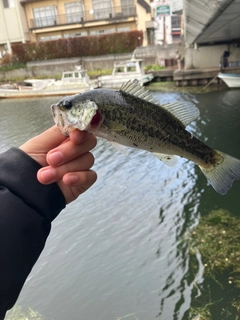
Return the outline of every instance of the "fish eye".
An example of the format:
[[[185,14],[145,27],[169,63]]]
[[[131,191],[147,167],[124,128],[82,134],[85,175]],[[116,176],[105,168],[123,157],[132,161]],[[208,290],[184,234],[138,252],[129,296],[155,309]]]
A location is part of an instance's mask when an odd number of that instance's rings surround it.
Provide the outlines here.
[[[66,101],[63,101],[63,105],[66,109],[70,109],[72,106],[72,102],[68,100],[64,100]]]

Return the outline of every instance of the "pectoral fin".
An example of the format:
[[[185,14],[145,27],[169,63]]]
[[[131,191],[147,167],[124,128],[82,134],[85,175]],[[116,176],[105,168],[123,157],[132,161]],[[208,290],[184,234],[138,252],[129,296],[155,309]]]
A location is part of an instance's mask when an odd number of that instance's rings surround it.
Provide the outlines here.
[[[109,141],[115,149],[119,151],[121,153],[126,156],[128,155],[128,148],[125,146],[118,143],[114,141]]]
[[[126,128],[127,127],[123,125],[116,122],[110,121],[106,123],[108,124],[107,125],[108,129],[115,131],[120,131],[128,129]]]
[[[167,165],[167,166],[172,167],[176,165],[177,163],[177,157],[173,155],[169,155],[157,153],[153,153],[156,157]]]

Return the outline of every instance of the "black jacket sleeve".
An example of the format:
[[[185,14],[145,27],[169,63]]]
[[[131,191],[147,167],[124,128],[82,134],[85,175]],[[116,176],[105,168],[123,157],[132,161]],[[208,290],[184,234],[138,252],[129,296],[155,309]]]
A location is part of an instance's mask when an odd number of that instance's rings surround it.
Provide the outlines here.
[[[0,320],[4,318],[6,311],[12,307],[16,301],[26,279],[44,247],[47,238],[51,228],[51,222],[60,212],[65,206],[65,201],[62,193],[57,184],[45,185],[40,184],[36,177],[37,172],[41,166],[21,150],[16,148],[13,148],[4,153],[0,154]]]

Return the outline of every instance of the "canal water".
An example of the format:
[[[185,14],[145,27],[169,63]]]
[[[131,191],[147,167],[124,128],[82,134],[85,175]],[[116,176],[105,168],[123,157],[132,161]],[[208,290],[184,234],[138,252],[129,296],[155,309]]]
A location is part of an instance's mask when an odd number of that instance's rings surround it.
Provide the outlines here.
[[[193,294],[194,287],[200,287],[203,280],[202,270],[190,270],[188,246],[180,245],[188,236],[191,229],[198,224],[200,218],[212,210],[221,209],[229,210],[233,216],[240,217],[240,182],[235,182],[226,196],[218,195],[208,183],[202,173],[194,164],[179,158],[178,163],[174,168],[167,167],[151,154],[141,150],[130,150],[128,156],[123,155],[114,149],[106,141],[99,139],[97,146],[94,150],[95,160],[94,168],[98,174],[98,180],[93,187],[73,203],[67,206],[52,224],[52,230],[43,253],[34,267],[22,291],[17,303],[24,308],[28,306],[42,314],[46,320],[114,320],[119,319],[158,320],[168,320],[193,319],[188,311],[199,297]],[[196,104],[200,110],[200,117],[188,127],[192,133],[210,146],[240,158],[240,90],[226,90],[202,94],[168,93],[153,92],[154,97],[162,103],[189,100]],[[0,131],[1,135],[0,146],[1,153],[11,146],[19,146],[26,140],[53,125],[49,106],[59,100],[55,97],[38,99],[0,100]],[[213,313],[212,319],[219,320]]]

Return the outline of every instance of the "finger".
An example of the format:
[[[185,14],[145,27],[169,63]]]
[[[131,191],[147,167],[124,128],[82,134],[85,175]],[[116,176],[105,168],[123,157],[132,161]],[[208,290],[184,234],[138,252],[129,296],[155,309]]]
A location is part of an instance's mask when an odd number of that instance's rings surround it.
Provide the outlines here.
[[[44,146],[46,146],[46,148],[50,150],[51,149],[57,146],[67,139],[67,137],[63,135],[59,128],[55,125],[53,126],[45,131],[45,132],[42,133],[37,137],[41,138],[41,141]]]
[[[81,131],[77,129],[73,129],[75,130],[71,131],[69,137],[72,142],[76,144],[80,144],[82,142],[83,136],[84,133],[88,133],[87,134],[92,136],[92,134],[87,132],[88,131]]]
[[[90,188],[95,182],[97,180],[97,176],[96,172],[91,170],[86,170],[88,171],[76,172],[68,173],[64,175],[63,180],[58,183],[58,184],[64,195],[67,204],[73,201],[80,195]]]
[[[86,170],[88,171],[77,172],[67,173],[67,174],[63,176],[63,183],[68,186],[77,187],[81,192],[81,190],[84,191],[92,185],[97,179],[97,175],[95,171],[91,170]]]
[[[40,183],[47,184],[49,184],[61,180],[64,175],[69,172],[76,172],[80,171],[89,170],[92,166],[94,163],[94,159],[93,155],[89,152],[86,153],[78,157],[73,160],[62,165],[57,167],[48,166],[40,169],[37,174],[37,177]]]
[[[47,161],[50,166],[58,166],[64,163],[66,163],[87,152],[94,148],[96,145],[96,137],[89,133],[77,130],[75,130],[76,132],[75,137],[76,135],[79,143],[79,144],[76,145],[72,140],[69,140],[52,150],[47,154]]]

